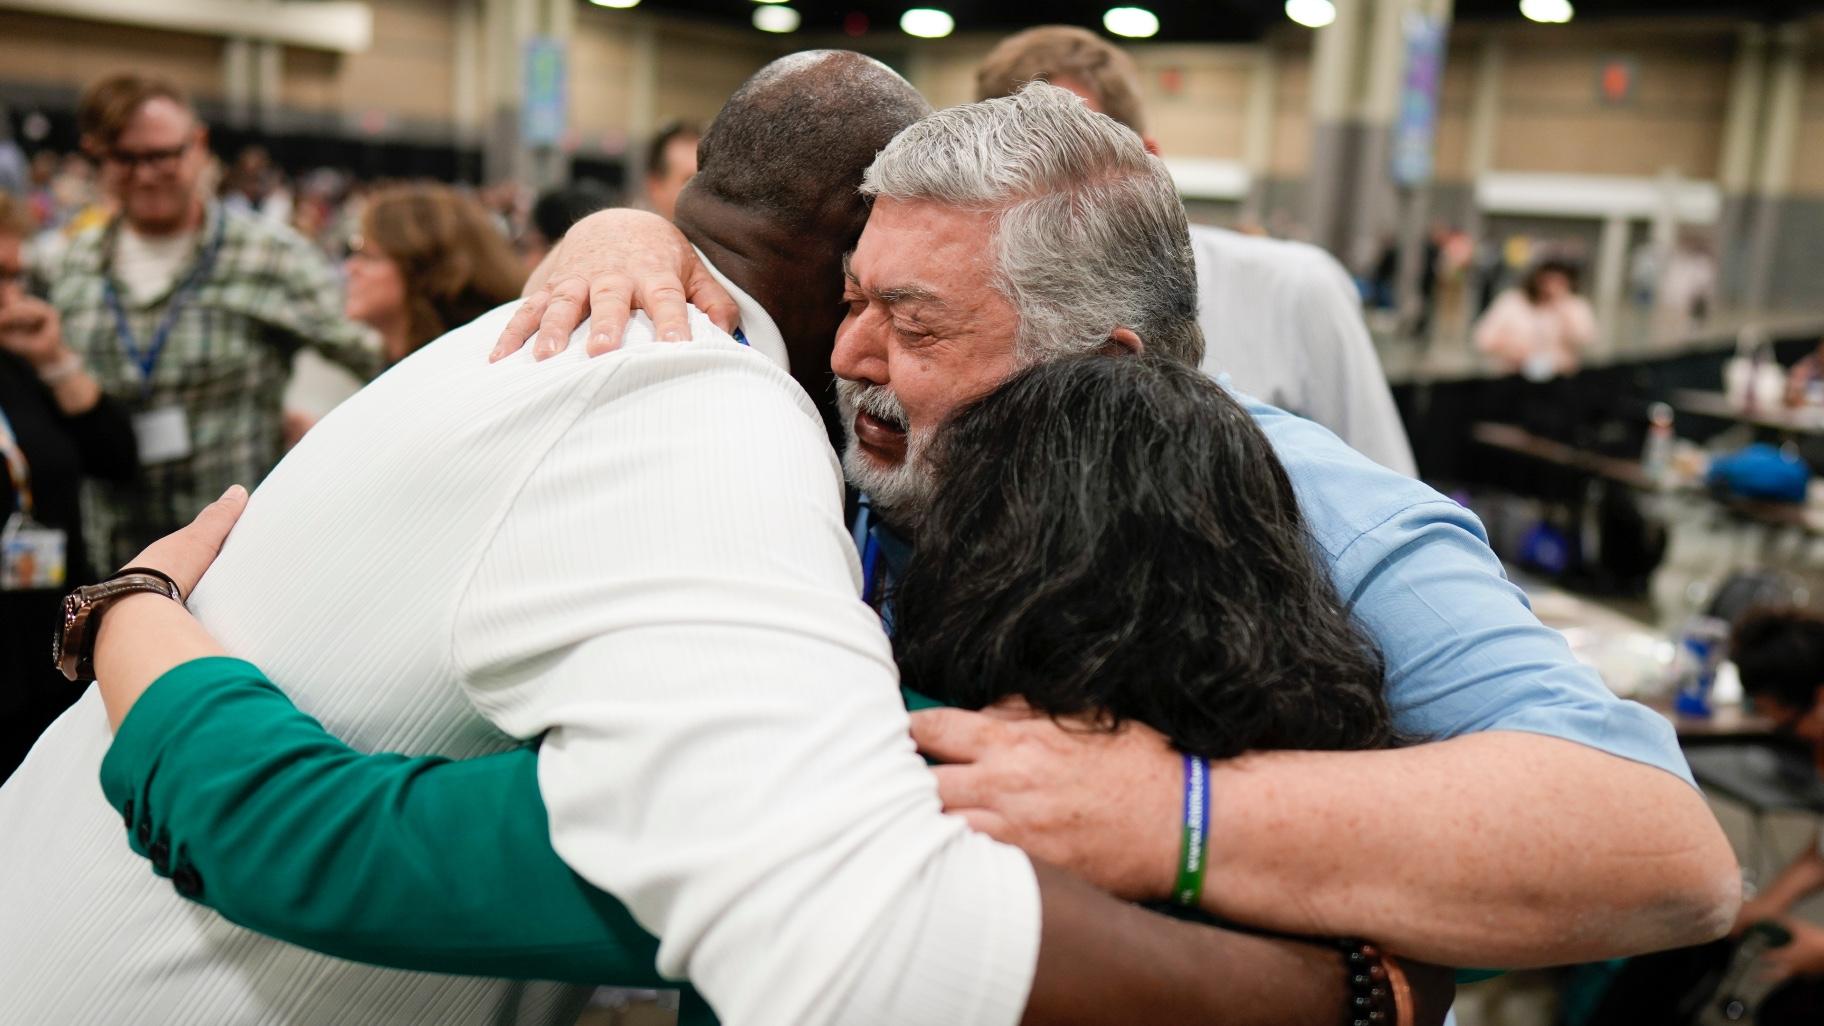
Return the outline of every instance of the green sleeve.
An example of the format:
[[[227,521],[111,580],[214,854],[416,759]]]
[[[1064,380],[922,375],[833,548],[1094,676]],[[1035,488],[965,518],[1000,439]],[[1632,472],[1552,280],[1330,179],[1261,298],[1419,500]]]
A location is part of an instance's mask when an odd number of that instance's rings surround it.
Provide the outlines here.
[[[124,817],[132,846],[183,893],[248,929],[338,957],[407,970],[640,987],[677,987],[654,970],[657,945],[618,901],[575,875],[552,849],[536,776],[537,750],[530,746],[470,760],[361,754],[347,747],[299,710],[250,663],[216,656],[182,664],[156,681],[129,713],[102,765],[103,792]]]

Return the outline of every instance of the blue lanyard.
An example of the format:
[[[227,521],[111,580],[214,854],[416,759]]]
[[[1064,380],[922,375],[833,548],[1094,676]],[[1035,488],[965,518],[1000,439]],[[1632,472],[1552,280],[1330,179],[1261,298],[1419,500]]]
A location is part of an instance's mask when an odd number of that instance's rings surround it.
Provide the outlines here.
[[[878,595],[880,548],[878,536],[869,529],[862,550],[863,589],[861,597],[865,604],[874,607]]]
[[[165,313],[154,333],[149,347],[141,351],[129,323],[125,309],[111,273],[104,280],[104,295],[115,318],[118,341],[139,370],[143,393],[149,396],[152,390],[152,375],[180,315],[218,256],[225,234],[226,214],[218,214],[216,229],[209,244],[195,267],[169,299]]]
[[[864,603],[876,611],[887,634],[891,637],[893,630],[893,611],[885,593],[892,572],[891,561],[886,555],[881,533],[885,528],[876,524],[868,499],[864,494],[853,525],[854,541],[861,553],[863,581],[861,597]]]

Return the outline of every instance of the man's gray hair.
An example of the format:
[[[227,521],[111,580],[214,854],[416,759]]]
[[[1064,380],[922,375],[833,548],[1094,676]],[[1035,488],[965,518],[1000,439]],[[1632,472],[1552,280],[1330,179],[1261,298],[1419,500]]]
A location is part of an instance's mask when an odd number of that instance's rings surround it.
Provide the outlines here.
[[[1197,324],[1195,271],[1183,204],[1163,163],[1146,152],[1141,137],[1107,116],[1091,111],[1071,92],[1037,81],[1012,95],[941,110],[901,132],[877,157],[864,176],[863,193],[903,201],[929,201],[993,215],[998,259],[995,286],[1018,311],[1020,351],[1027,362],[1101,349],[1118,326],[1135,331],[1149,352],[1195,366],[1202,360],[1203,340]]]

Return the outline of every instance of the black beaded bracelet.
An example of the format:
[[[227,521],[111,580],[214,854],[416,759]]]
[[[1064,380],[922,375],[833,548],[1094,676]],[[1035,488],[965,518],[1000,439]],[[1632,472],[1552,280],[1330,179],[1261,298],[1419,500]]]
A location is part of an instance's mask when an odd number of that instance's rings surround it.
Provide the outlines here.
[[[1388,966],[1377,947],[1357,939],[1341,939],[1335,942],[1344,955],[1345,969],[1349,993],[1344,1022],[1350,1026],[1400,1026],[1399,1006],[1395,996],[1396,987]]]

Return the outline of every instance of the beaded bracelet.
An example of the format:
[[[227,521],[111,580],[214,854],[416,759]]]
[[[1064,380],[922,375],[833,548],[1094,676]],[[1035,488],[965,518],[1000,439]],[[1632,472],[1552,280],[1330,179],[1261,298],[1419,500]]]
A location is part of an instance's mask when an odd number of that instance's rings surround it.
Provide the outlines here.
[[[1343,939],[1336,942],[1344,957],[1350,995],[1345,1020],[1350,1026],[1412,1026],[1412,1003],[1409,983],[1396,961],[1384,955],[1373,945],[1355,939]]]

